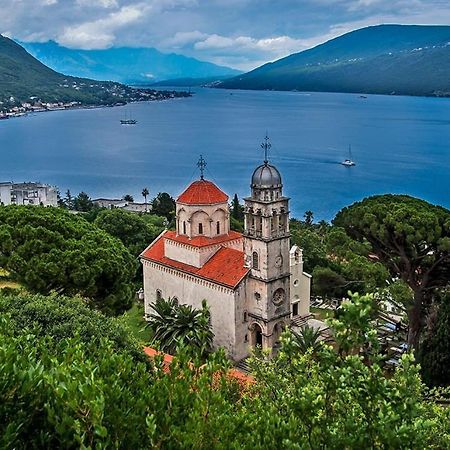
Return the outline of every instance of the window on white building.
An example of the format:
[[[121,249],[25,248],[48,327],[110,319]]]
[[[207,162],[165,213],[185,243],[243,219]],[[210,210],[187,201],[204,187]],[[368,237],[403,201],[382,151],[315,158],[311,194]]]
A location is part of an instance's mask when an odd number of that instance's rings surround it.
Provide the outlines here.
[[[203,233],[203,224],[201,223],[199,223],[198,228],[198,234],[202,235]]]
[[[255,250],[252,255],[252,265],[253,269],[258,270],[259,270],[259,256],[257,252]]]

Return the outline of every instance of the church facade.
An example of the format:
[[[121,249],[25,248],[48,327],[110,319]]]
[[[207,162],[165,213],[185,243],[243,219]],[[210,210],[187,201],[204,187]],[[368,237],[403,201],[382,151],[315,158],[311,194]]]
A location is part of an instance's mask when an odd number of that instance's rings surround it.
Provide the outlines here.
[[[215,347],[224,347],[231,359],[238,361],[248,356],[252,347],[259,345],[264,349],[276,347],[283,328],[289,324],[293,316],[300,316],[309,314],[310,290],[310,276],[303,271],[302,249],[290,246],[289,221],[289,199],[283,195],[283,187],[280,173],[277,168],[269,163],[266,156],[264,163],[255,169],[251,181],[251,195],[245,199],[244,215],[244,234],[230,230],[230,220],[228,196],[213,183],[203,178],[192,183],[176,200],[176,231],[166,230],[140,254],[144,275],[144,302],[146,315],[151,313],[151,305],[159,298],[176,298],[179,302],[200,308],[204,298],[210,308]]]

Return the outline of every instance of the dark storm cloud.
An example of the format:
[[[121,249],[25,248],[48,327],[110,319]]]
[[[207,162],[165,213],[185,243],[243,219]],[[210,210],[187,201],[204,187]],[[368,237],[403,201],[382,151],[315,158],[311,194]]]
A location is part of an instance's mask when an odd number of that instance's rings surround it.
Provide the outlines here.
[[[1,0],[0,29],[2,33],[27,41],[45,41],[51,39],[63,45],[75,48],[107,48],[113,46],[150,46],[166,51],[174,51],[219,63],[247,69],[267,61],[304,49],[355,28],[381,23],[450,24],[450,2],[446,0],[262,0]]]

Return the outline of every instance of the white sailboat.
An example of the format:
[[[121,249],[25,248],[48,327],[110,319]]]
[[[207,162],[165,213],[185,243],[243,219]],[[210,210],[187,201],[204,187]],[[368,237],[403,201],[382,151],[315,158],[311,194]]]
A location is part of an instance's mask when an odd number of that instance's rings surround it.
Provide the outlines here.
[[[341,164],[347,167],[355,166],[357,164],[352,160],[351,145],[349,145],[349,154],[348,158],[344,160]]]

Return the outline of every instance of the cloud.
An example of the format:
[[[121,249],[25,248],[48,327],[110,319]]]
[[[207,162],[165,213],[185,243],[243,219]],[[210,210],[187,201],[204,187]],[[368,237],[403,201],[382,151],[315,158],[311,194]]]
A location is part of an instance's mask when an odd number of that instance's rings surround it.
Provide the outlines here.
[[[83,23],[75,26],[66,27],[63,31],[57,38],[58,43],[71,48],[92,49],[102,49],[107,48],[113,45],[116,39],[118,31],[125,26],[129,25],[138,20],[142,17],[143,13],[142,9],[137,6],[128,6],[122,7],[119,11],[111,13],[105,18]]]
[[[277,1],[269,0],[0,0],[0,31],[23,41],[39,41],[54,40],[62,45],[87,49],[117,46],[138,46],[155,47],[166,52],[175,52],[202,59],[247,70],[260,64],[312,46],[356,28],[383,23],[450,24],[450,0],[281,0]]]

